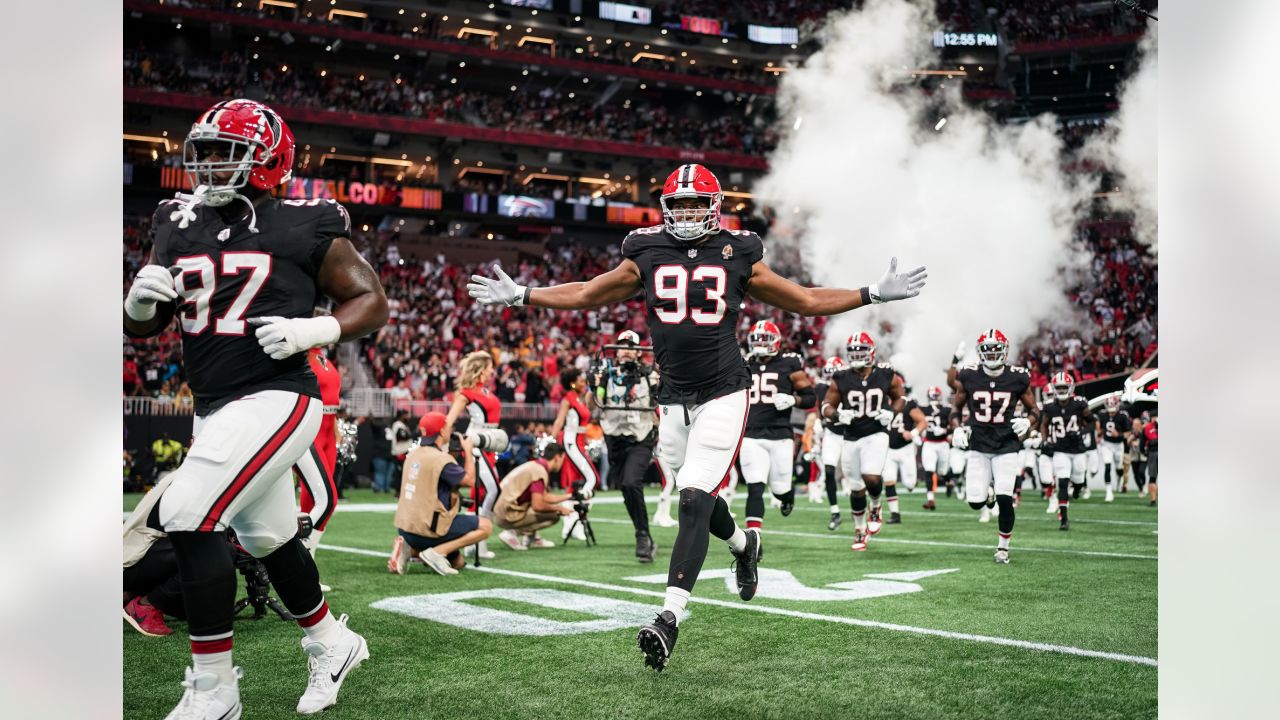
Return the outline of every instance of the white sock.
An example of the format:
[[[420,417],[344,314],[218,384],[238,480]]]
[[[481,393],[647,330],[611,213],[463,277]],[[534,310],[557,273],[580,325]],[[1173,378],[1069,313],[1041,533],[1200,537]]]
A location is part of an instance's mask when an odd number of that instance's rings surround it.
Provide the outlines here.
[[[317,612],[323,616],[318,620],[303,626],[303,620],[298,621],[308,638],[329,647],[340,638],[342,628],[325,602]]]
[[[897,497],[889,499],[887,503],[890,513],[899,513],[899,501]]]
[[[852,512],[855,524],[855,528],[863,530],[867,527],[866,512],[856,512]]]
[[[193,668],[196,673],[211,672],[217,674],[222,684],[230,684],[235,682],[231,649],[223,652],[193,654]]]
[[[927,500],[930,501],[934,501],[935,499],[935,494],[933,490],[929,490],[928,492],[927,490]]]
[[[735,533],[726,541],[730,549],[735,552],[740,552],[744,550],[747,542],[745,533],[741,527],[735,527]]]
[[[830,512],[833,514],[839,514],[840,510],[840,506],[838,505],[831,505],[830,508]]]
[[[1007,551],[1009,548],[1009,544],[1011,533],[1007,534],[1003,533],[998,533],[998,550],[1003,550]]]
[[[663,606],[663,610],[672,612],[676,619],[677,625],[682,620],[686,605],[690,596],[690,592],[681,588],[669,585],[666,589],[666,593]]]

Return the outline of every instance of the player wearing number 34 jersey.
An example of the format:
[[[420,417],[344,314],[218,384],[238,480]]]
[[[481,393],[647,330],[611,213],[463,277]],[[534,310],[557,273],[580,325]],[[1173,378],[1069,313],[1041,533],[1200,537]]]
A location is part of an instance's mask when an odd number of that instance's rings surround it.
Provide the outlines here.
[[[1021,469],[1020,458],[1022,439],[1038,421],[1040,415],[1030,383],[1030,375],[1025,368],[1005,365],[1009,344],[1003,333],[993,327],[978,337],[977,350],[980,362],[960,367],[953,365],[948,372],[948,382],[956,391],[953,401],[957,415],[965,408],[969,413],[966,488],[966,499],[975,510],[988,506],[989,488],[994,487],[995,502],[999,505],[999,534],[995,562],[1008,563],[1008,549],[1015,518],[1013,500],[1016,479]],[[1014,418],[1017,402],[1022,402],[1029,418]]]
[[[868,304],[915,297],[927,278],[923,266],[899,275],[895,258],[879,283],[858,289],[806,288],[775,274],[764,261],[765,250],[758,235],[720,228],[722,193],[718,179],[704,166],[689,164],[680,167],[666,179],[661,197],[664,225],[635,230],[623,241],[621,262],[613,269],[587,281],[536,289],[520,285],[495,265],[495,278],[472,276],[468,293],[481,303],[580,310],[622,301],[642,293],[661,376],[659,440],[655,455],[666,477],[674,477],[679,491],[679,528],[672,552],[665,603],[656,620],[642,627],[637,639],[648,665],[660,671],[668,662],[688,598],[705,559],[709,533],[727,542],[733,555],[740,597],[749,600],[756,592],[760,539],[759,530],[738,528],[718,490],[727,479],[742,440],[747,417],[750,374],[735,335],[739,312],[747,296],[787,311],[808,315],[834,315]]]

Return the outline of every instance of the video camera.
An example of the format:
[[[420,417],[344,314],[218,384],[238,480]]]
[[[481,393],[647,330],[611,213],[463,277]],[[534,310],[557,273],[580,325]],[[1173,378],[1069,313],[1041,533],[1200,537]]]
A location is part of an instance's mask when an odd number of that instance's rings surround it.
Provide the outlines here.
[[[643,382],[647,382],[654,370],[654,367],[635,358],[622,361],[617,360],[617,352],[621,350],[631,350],[640,353],[652,352],[653,347],[628,343],[603,345],[589,365],[588,373],[592,382],[596,404],[603,410],[644,410],[648,411],[656,409],[656,404],[650,399],[644,404],[638,405],[627,401],[633,388]],[[620,400],[609,397],[609,386],[612,383],[624,389],[624,397]]]
[[[585,478],[572,482],[570,495],[574,503],[573,510],[577,513],[577,517],[569,527],[567,533],[566,542],[573,537],[573,531],[576,526],[580,525],[583,529],[585,537],[585,543],[588,547],[596,545],[596,539],[588,515],[590,506],[582,491],[586,482]]]
[[[244,577],[247,596],[237,601],[232,614],[237,615],[247,607],[252,606],[254,611],[252,619],[261,619],[269,608],[283,620],[290,621],[295,619],[282,605],[279,601],[270,596],[271,585],[267,570],[264,564],[248,552],[239,542],[233,530],[227,529],[227,539],[233,549],[233,566]]]

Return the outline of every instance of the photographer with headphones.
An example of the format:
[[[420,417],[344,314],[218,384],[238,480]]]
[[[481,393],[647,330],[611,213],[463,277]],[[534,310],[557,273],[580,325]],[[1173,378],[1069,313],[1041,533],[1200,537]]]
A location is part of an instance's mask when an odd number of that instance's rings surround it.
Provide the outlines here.
[[[608,483],[610,487],[620,487],[625,506],[635,528],[636,546],[635,554],[641,563],[652,563],[657,548],[649,532],[648,512],[645,505],[643,485],[646,472],[652,460],[657,435],[651,390],[656,381],[653,368],[641,363],[640,336],[632,330],[625,330],[618,335],[615,344],[615,357],[600,364],[593,378],[595,404],[602,409],[600,424],[604,432],[609,463]]]
[[[430,411],[419,420],[421,444],[410,450],[405,460],[401,489],[395,516],[395,525],[398,531],[387,567],[394,574],[405,575],[412,557],[420,557],[427,566],[441,575],[455,575],[464,563],[460,550],[486,539],[492,530],[489,518],[473,514],[459,515],[461,507],[460,489],[473,487],[476,479],[476,464],[471,441],[460,435],[443,433],[447,423],[446,415]]]
[[[511,470],[501,482],[501,493],[494,507],[494,518],[497,525],[504,530],[498,536],[511,550],[522,551],[532,548],[554,547],[553,541],[539,537],[537,531],[550,527],[560,521],[561,517],[571,515],[574,511],[564,503],[573,499],[571,495],[561,495],[547,492],[550,473],[559,473],[566,457],[562,446],[545,438],[535,448],[536,457]]]

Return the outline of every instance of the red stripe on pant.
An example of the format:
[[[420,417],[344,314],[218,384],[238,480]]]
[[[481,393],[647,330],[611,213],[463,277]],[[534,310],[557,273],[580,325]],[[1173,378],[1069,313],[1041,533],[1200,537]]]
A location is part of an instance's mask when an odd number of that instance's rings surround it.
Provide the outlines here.
[[[717,488],[711,494],[713,497],[718,495],[719,491],[727,487],[730,479],[730,473],[738,462],[739,453],[745,433],[745,428],[749,414],[749,406],[750,402],[748,397],[744,392],[744,397],[747,406],[744,410],[742,427],[740,428],[739,439],[730,464]]]
[[[192,654],[210,654],[231,651],[233,646],[233,639],[230,637],[221,639],[208,641],[203,641],[191,640]]]
[[[299,395],[293,410],[285,422],[255,454],[218,498],[199,526],[197,531],[206,532],[213,531],[225,510],[244,489],[253,478],[296,430],[301,423],[312,399],[304,395]]]

